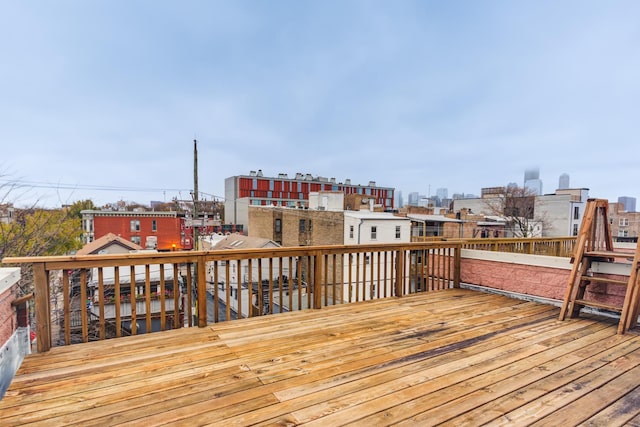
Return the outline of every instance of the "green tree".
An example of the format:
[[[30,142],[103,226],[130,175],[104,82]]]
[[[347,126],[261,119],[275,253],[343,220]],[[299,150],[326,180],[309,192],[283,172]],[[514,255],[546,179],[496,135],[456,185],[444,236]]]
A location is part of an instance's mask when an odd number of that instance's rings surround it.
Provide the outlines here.
[[[94,206],[92,202],[86,200],[75,203],[69,207],[58,209],[46,209],[37,207],[21,208],[16,208],[6,202],[2,207],[5,212],[11,211],[12,215],[0,221],[0,260],[9,257],[22,257],[63,255],[68,254],[80,248],[82,231],[80,211],[89,206]],[[19,285],[22,294],[27,294],[33,291],[32,271],[29,265],[21,264],[21,278]]]

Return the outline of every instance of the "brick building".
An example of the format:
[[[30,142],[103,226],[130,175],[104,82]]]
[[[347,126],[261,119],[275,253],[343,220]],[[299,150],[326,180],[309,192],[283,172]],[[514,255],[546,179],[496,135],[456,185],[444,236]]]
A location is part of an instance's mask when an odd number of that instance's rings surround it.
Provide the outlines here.
[[[101,237],[110,233],[149,249],[156,249],[160,251],[193,249],[193,244],[190,232],[185,225],[184,216],[176,212],[114,211],[83,210],[82,217],[84,242],[89,243]]]
[[[249,172],[251,174],[230,177],[225,180],[225,222],[247,225],[249,221],[249,206],[309,207],[309,194],[313,192],[341,192],[346,195],[355,194],[362,195],[376,205],[380,205],[384,211],[390,211],[394,209],[394,189],[386,187],[377,187],[374,181],[370,181],[367,185],[353,185],[348,178],[344,183],[336,182],[335,178],[314,177],[310,174],[297,173],[294,178],[289,178],[287,174],[280,174],[276,177],[265,177],[261,170]]]
[[[263,207],[255,206],[249,208],[250,236],[270,239],[284,246],[349,245],[387,243],[410,243],[410,230],[411,222],[408,218],[396,216],[390,213],[375,212],[365,209],[357,211],[341,210],[300,209],[277,207]],[[327,297],[339,301],[350,301],[357,292],[364,292],[365,281],[367,290],[365,298],[369,299],[379,292],[391,293],[391,281],[384,283],[374,280],[373,276],[365,277],[355,284],[356,270],[362,271],[364,265],[370,265],[369,272],[392,268],[391,259],[372,259],[367,253],[345,258],[341,257],[326,259],[326,270],[330,277],[322,279],[330,283],[335,279],[335,288],[329,287]],[[293,271],[301,270],[303,280],[309,276],[309,266],[303,263],[296,266]],[[320,273],[324,278],[325,271]]]
[[[611,227],[611,233],[614,240],[625,242],[637,242],[638,237],[640,230],[640,212],[631,212],[627,211],[623,203],[609,203],[609,219]]]
[[[303,209],[296,209],[277,207],[264,207],[256,206],[249,209],[249,222],[251,226],[248,236],[269,239],[283,246],[303,246],[343,244],[344,216],[343,211],[334,211]]]
[[[146,249],[156,249],[160,251],[183,250],[194,250],[193,231],[193,221],[185,212],[142,211],[82,210],[83,244],[90,243],[110,233],[141,246]],[[231,224],[221,224],[220,220],[212,218],[202,214],[199,221],[199,236],[218,233],[226,234],[243,232],[243,226]]]

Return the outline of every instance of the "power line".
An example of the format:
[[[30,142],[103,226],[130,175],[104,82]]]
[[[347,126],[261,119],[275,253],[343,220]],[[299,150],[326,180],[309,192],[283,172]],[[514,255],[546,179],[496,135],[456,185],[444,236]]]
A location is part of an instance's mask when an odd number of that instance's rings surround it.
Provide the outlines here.
[[[139,187],[112,186],[88,184],[72,184],[58,183],[54,184],[45,182],[20,180],[4,180],[0,179],[0,183],[24,187],[26,186],[35,188],[58,189],[81,190],[110,191],[120,191],[143,192],[153,192],[172,191],[177,192],[186,191],[190,191],[190,189],[163,188]]]

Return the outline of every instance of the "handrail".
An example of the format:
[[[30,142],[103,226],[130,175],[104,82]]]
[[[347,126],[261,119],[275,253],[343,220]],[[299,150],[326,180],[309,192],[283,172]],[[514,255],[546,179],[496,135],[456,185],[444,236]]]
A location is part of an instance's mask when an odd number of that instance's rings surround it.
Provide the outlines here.
[[[11,306],[18,306],[32,299],[33,299],[33,293],[29,293],[29,294],[23,296],[15,299],[11,302]]]
[[[129,328],[132,334],[192,326],[205,327],[206,323],[309,308],[318,309],[328,305],[356,302],[378,298],[399,297],[411,293],[458,287],[460,283],[460,242],[440,242],[423,243],[313,246],[259,249],[89,255],[4,258],[4,264],[31,264],[33,268],[37,347],[40,352],[49,350],[56,341],[69,344],[73,341],[88,342],[89,332],[98,329],[99,340],[111,335],[104,325],[115,324],[115,337],[123,336],[124,328]],[[70,316],[72,311],[80,311],[81,339],[71,340]],[[61,315],[59,326],[51,319],[54,312]],[[58,303],[53,307],[51,301],[57,298]]]
[[[417,242],[424,241],[433,242],[435,238],[440,241],[455,242],[460,242],[463,249],[484,250],[501,252],[520,253],[535,255],[542,255],[564,257],[571,257],[576,243],[576,237],[530,238],[477,238],[469,239],[447,238],[440,238],[428,237],[426,238],[413,236],[413,240]]]

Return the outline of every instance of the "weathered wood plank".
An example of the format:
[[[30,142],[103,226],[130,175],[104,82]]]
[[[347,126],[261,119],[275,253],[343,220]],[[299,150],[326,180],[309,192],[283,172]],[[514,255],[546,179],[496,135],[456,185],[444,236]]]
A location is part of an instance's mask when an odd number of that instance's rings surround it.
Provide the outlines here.
[[[634,404],[640,392],[634,381],[640,374],[640,336],[616,334],[615,324],[586,316],[563,322],[556,320],[559,308],[461,289],[430,293],[222,323],[202,328],[189,328],[57,348],[48,352],[28,356],[0,405],[0,425],[42,424],[111,425],[248,425],[300,424],[319,425],[407,425],[504,423],[508,420],[561,424],[633,424],[640,411]],[[584,415],[577,408],[590,407]]]
[[[640,385],[613,403],[580,424],[582,426],[588,426],[592,427],[599,426],[613,427],[618,426],[628,425],[634,417],[640,416],[640,406],[638,402],[640,402]],[[634,380],[637,382],[637,378]]]

